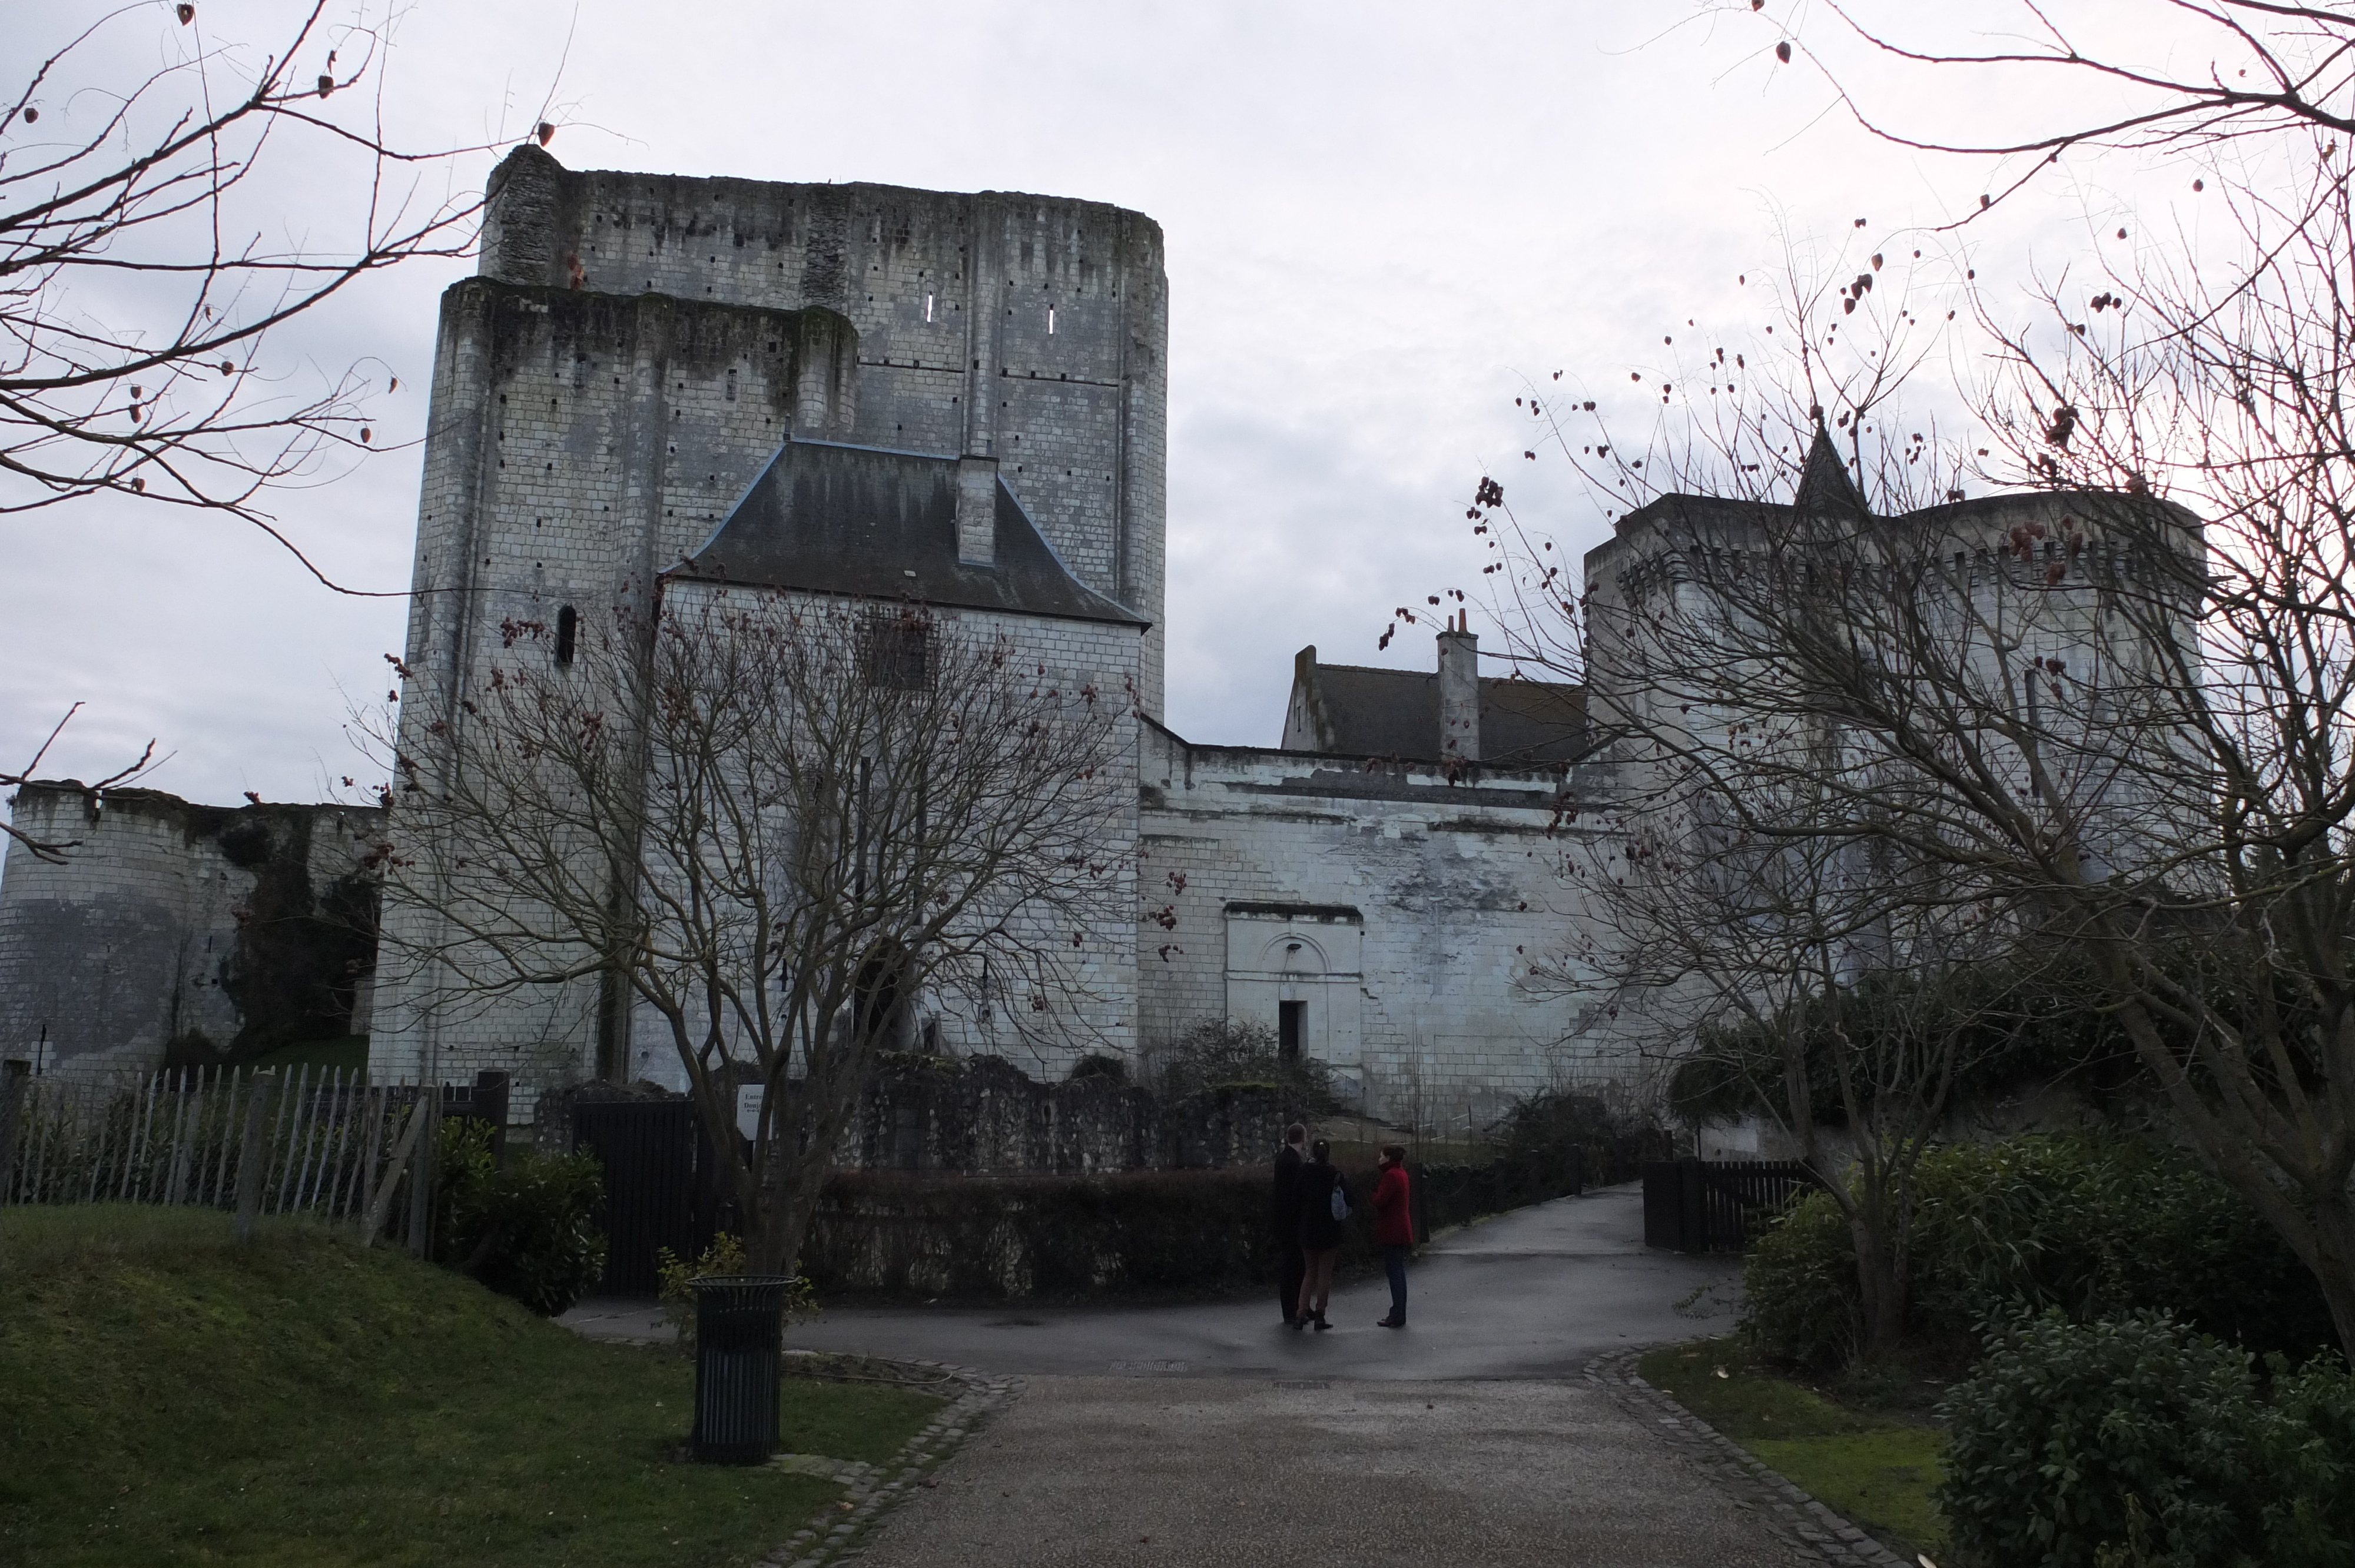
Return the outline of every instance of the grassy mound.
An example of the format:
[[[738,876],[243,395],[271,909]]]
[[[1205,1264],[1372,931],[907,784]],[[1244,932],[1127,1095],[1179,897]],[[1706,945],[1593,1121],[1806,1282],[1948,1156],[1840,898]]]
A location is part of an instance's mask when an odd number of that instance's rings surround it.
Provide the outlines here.
[[[1831,1398],[1753,1358],[1738,1340],[1721,1338],[1651,1351],[1637,1363],[1643,1378],[1832,1509],[1905,1555],[1943,1551],[1945,1531],[1930,1497],[1939,1479],[1945,1435],[1927,1424],[1916,1408],[1867,1408]]]
[[[234,1245],[225,1214],[123,1206],[0,1209],[0,1563],[118,1563],[666,1565],[742,1563],[773,1548],[836,1496],[830,1482],[776,1471],[700,1467],[675,1459],[692,1422],[693,1366],[673,1351],[590,1343],[455,1275],[294,1222],[266,1227],[252,1246]],[[788,1380],[783,1417],[786,1447],[870,1462],[886,1457],[939,1407],[932,1397],[896,1389]]]

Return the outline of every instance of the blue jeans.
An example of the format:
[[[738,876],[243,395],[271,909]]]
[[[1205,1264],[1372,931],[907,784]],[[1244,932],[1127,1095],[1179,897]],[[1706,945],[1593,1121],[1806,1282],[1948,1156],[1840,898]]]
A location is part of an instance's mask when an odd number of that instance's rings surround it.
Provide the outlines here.
[[[1409,1250],[1408,1245],[1392,1244],[1383,1246],[1384,1264],[1391,1296],[1391,1318],[1402,1323],[1405,1319],[1407,1300],[1406,1260]]]

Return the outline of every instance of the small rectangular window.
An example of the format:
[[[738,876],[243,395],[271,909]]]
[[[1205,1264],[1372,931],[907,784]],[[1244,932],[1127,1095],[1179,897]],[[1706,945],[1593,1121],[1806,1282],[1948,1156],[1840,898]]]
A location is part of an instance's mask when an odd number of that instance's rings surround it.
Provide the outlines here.
[[[576,650],[578,617],[575,608],[566,604],[559,610],[557,620],[555,661],[559,666],[569,666],[573,661]]]
[[[922,690],[930,684],[931,623],[913,615],[878,618],[868,624],[863,652],[866,680],[870,686],[901,690]]]

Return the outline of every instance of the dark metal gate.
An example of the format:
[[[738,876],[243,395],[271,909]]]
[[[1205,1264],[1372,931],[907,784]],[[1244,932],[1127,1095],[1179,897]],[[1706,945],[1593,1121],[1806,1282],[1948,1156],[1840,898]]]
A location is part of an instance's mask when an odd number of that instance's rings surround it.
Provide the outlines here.
[[[1695,1253],[1717,1250],[1742,1250],[1767,1216],[1805,1189],[1818,1184],[1806,1164],[1796,1161],[1705,1161],[1689,1157],[1674,1160],[1647,1162],[1643,1169],[1646,1245]]]
[[[719,1222],[715,1191],[716,1167],[692,1100],[577,1102],[572,1110],[573,1149],[595,1153],[602,1168],[607,1257],[602,1291],[609,1295],[650,1297],[659,1288],[657,1250],[666,1247],[680,1259],[697,1258],[709,1244]]]

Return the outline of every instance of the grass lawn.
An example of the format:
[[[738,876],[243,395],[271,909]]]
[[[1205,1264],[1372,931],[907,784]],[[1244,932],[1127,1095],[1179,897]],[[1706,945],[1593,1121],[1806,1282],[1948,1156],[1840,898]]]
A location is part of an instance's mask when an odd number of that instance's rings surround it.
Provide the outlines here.
[[[1753,1361],[1736,1340],[1721,1339],[1670,1347],[1646,1354],[1637,1364],[1642,1377],[1830,1508],[1907,1554],[1940,1552],[1945,1531],[1931,1503],[1945,1438],[1916,1412],[1895,1413],[1835,1401],[1817,1390]]]
[[[301,1221],[266,1224],[253,1246],[235,1246],[224,1213],[93,1204],[0,1210],[0,1564],[504,1564],[603,1568],[741,1564],[774,1547],[837,1495],[832,1482],[775,1471],[698,1466],[675,1457],[692,1424],[693,1367],[675,1351],[588,1342],[455,1275],[381,1249],[365,1251]],[[933,1396],[891,1387],[787,1380],[783,1432],[787,1448],[871,1462],[886,1458],[940,1408]]]

